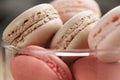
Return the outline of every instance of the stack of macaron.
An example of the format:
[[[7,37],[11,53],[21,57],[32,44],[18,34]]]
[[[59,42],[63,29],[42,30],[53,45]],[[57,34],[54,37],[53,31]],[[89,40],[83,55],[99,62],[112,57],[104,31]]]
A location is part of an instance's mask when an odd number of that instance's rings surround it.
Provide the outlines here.
[[[10,68],[13,76],[14,80],[89,80],[119,80],[119,76],[120,62],[119,64],[120,55],[117,51],[115,54],[115,49],[116,51],[120,47],[119,38],[120,15],[120,6],[117,7],[113,9],[100,18],[101,14],[99,6],[95,0],[55,0],[50,3],[42,4],[40,4],[31,8],[27,10],[21,14],[10,23],[6,28],[3,33],[2,39],[6,44],[15,46],[21,50],[26,51],[24,52],[17,52],[11,62]],[[95,50],[95,52],[89,54],[93,56],[83,57],[62,57],[64,56],[59,57],[52,55],[35,54],[34,50],[35,51],[38,51],[45,52],[49,53],[50,50],[63,51],[76,50],[80,50],[80,49],[85,50],[87,49],[91,50]],[[109,50],[106,52],[97,52],[97,50],[107,50],[105,49]],[[103,63],[106,62],[116,62],[111,64],[107,63]],[[112,73],[109,72],[114,72]]]

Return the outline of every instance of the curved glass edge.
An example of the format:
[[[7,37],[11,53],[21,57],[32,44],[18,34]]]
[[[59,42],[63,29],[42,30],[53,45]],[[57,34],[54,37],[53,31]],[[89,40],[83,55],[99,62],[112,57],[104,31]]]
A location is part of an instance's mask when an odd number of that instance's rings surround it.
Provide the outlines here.
[[[9,50],[13,50],[20,53],[21,52],[30,52],[36,54],[42,54],[49,55],[64,56],[84,56],[82,57],[86,56],[90,56],[91,55],[96,56],[98,52],[113,52],[117,53],[120,52],[120,47],[116,47],[103,49],[69,49],[65,50],[57,49],[47,49],[46,51],[42,50],[27,50],[15,47],[11,45],[8,45],[3,42],[0,42],[1,47]],[[77,54],[80,53],[82,54]]]
[[[0,75],[0,80],[13,80],[13,78],[10,71],[10,64],[12,57],[13,59],[14,53],[13,55],[11,50],[13,50],[13,48],[11,46],[7,45],[3,42],[0,42],[1,51],[0,58],[1,64],[0,62],[1,65],[2,75]],[[8,48],[8,46],[9,46],[9,47]]]
[[[2,74],[1,72],[2,75],[0,76],[0,80],[13,80],[11,75],[9,67],[10,67],[9,64],[10,66],[10,62],[14,55],[11,51],[12,50],[14,50],[18,52],[31,52],[37,54],[47,54],[61,56],[83,56],[81,57],[86,56],[90,56],[89,52],[90,53],[93,52],[97,52],[95,53],[103,51],[101,52],[109,52],[113,51],[114,53],[114,51],[118,53],[119,52],[120,54],[120,48],[116,48],[106,49],[97,50],[83,49],[78,49],[74,50],[76,49],[70,50],[49,50],[49,49],[45,51],[44,50],[30,51],[18,48],[10,45],[6,45],[5,43],[1,42],[0,44],[2,51],[0,56],[1,58],[0,59],[2,63],[1,62],[2,66],[2,70],[1,68],[2,72],[1,70]],[[78,53],[82,53],[83,54],[78,54]]]
[[[4,69],[2,68],[4,68],[3,63],[3,53],[2,55],[3,51],[1,45],[0,46],[0,80],[4,80],[3,77],[4,73]]]

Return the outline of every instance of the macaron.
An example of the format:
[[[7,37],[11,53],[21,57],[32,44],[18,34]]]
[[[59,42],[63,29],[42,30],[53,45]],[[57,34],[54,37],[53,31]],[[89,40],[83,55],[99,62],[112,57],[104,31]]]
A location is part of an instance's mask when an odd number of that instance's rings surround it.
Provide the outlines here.
[[[52,4],[59,13],[60,16],[63,22],[64,23],[70,19],[72,17],[78,13],[84,11],[89,10],[93,11],[96,15],[100,17],[101,15],[100,7],[99,7],[98,3],[94,0],[54,0],[49,4]]]
[[[107,62],[115,62],[119,60],[120,60],[120,55],[119,51],[120,45],[120,41],[119,43],[120,39],[119,37],[120,35],[120,6],[118,6],[114,8],[106,13],[96,25],[97,26],[93,28],[90,33],[88,39],[88,41],[90,49],[93,49],[98,50],[98,52],[96,53],[93,54],[102,61]],[[103,51],[99,51],[100,50],[104,50]]]
[[[51,44],[50,48],[53,49],[65,50],[78,49],[84,49],[88,48],[86,49],[90,48],[88,46],[88,35],[90,31],[95,25],[98,22],[99,18],[91,11],[83,11],[85,12],[81,12],[76,15],[66,22],[63,26],[63,27],[60,28],[53,38]],[[62,57],[63,61],[65,58],[65,63],[67,60],[67,62],[71,61],[69,62],[73,61],[74,59],[72,60],[72,57],[70,60],[70,57]]]
[[[74,80],[119,80],[120,78],[119,73],[120,75],[120,62],[116,63],[104,63],[100,61],[95,57],[85,57],[80,59],[79,59],[74,63],[73,64],[71,67],[71,70],[74,77]]]
[[[4,42],[10,45],[13,45],[19,47],[23,47],[29,45],[35,45],[46,46],[46,45],[50,40],[51,38],[55,33],[62,25],[62,22],[59,15],[58,14],[58,13],[54,8],[52,5],[48,4],[40,4],[38,5],[37,5],[25,11],[13,20],[6,28],[3,32],[2,38]]]
[[[70,71],[68,67],[62,60],[57,57],[52,55],[36,54],[33,52],[42,51],[47,52],[47,50],[43,48],[36,46],[30,45],[32,46],[27,46],[22,50],[26,52],[20,52],[16,53],[15,57],[12,60],[10,66],[12,75],[14,79],[15,80],[72,80],[72,76]]]

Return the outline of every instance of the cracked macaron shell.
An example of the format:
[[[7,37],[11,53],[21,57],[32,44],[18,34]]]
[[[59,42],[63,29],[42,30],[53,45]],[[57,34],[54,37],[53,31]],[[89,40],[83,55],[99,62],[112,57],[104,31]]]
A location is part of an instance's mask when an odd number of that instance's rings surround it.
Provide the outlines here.
[[[23,49],[27,52],[25,52],[24,52],[16,54],[16,55],[11,62],[11,68],[12,74],[15,80],[49,80],[47,79],[52,80],[72,80],[72,76],[70,71],[66,64],[61,60],[57,57],[52,55],[46,55],[36,54],[29,52],[28,53],[27,50],[34,51],[41,51],[39,50],[47,51],[47,50],[40,47],[34,46],[29,46]]]
[[[107,62],[114,62],[118,61],[120,56],[119,57],[119,53],[114,51],[115,50],[117,50],[120,46],[120,42],[119,44],[120,38],[119,39],[120,31],[119,33],[120,29],[119,26],[120,28],[120,6],[118,6],[111,10],[103,16],[99,22],[97,23],[95,28],[93,28],[93,31],[92,29],[88,38],[88,42],[91,49],[99,49],[97,50],[102,49],[108,49],[108,51],[107,52],[103,51],[104,52],[98,52],[96,56],[97,57],[102,61]]]
[[[32,44],[40,45],[44,47],[47,42],[53,35],[62,25],[62,22],[57,12],[51,5],[47,4],[41,4],[39,5],[38,5],[27,10],[20,15],[11,22],[6,28],[3,33],[2,40],[3,38],[3,41],[7,43],[8,44],[9,44],[19,47],[26,46]],[[47,35],[48,36],[43,36],[43,35]]]
[[[96,15],[100,17],[101,15],[100,7],[99,7],[98,3],[94,0],[55,0],[50,3],[56,8],[54,9],[58,10],[59,15],[60,13],[61,19],[62,19],[64,23],[70,19],[72,17],[78,13],[84,11],[89,10],[93,11]]]

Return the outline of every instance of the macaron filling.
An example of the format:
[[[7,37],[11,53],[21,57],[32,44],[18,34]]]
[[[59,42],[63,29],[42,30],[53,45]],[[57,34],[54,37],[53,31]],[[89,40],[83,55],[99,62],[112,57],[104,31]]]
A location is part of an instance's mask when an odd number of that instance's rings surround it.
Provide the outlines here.
[[[52,57],[45,55],[40,55],[40,56],[33,54],[19,53],[14,56],[28,56],[29,57],[30,56],[38,59],[39,60],[40,60],[46,63],[56,74],[58,78],[58,80],[67,80],[68,79],[68,75],[67,77],[66,72],[61,68],[63,67],[58,66],[60,65],[56,63],[52,58]]]
[[[95,31],[97,32],[93,35],[95,41],[94,44],[94,48],[97,49],[97,47],[100,43],[102,41],[111,33],[115,30],[120,26],[120,16],[118,15],[117,15],[113,17],[108,21],[106,22],[102,25],[101,26],[98,30],[99,31]]]
[[[34,30],[35,30],[41,26],[52,20],[59,18],[59,17],[55,9],[51,8],[47,8],[49,9],[45,9],[38,12],[32,15],[30,18],[23,21],[23,24],[22,24],[12,31],[11,30],[11,34],[10,32],[7,37],[4,39],[7,43],[15,45],[20,41],[22,41],[25,36],[26,36]]]
[[[57,48],[62,49],[67,49],[68,45],[72,42],[73,39],[74,41],[75,36],[78,34],[88,26],[91,24],[95,23],[95,22],[99,20],[96,18],[97,17],[92,14],[89,15],[85,16],[79,19],[77,22],[70,26],[70,27],[65,33],[62,37],[63,38],[59,41],[58,41],[57,45],[58,43]]]

